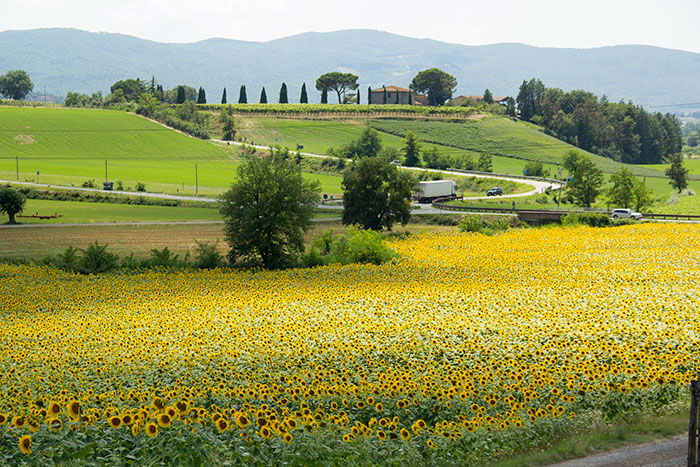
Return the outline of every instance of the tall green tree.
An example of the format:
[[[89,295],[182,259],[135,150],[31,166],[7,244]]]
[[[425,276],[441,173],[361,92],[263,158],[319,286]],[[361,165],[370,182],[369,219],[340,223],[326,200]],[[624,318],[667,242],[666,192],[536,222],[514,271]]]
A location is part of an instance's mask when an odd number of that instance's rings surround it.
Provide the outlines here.
[[[649,188],[646,187],[644,179],[636,179],[634,187],[634,199],[635,201],[634,208],[637,212],[641,212],[654,204],[654,198],[653,191]]]
[[[136,101],[141,97],[141,95],[147,92],[146,88],[140,80],[136,79],[119,80],[111,86],[110,90],[113,95],[117,90],[121,89],[123,91],[124,97],[127,101],[131,102]]]
[[[247,96],[246,87],[247,86],[243,85],[240,87],[238,103],[241,104],[247,104]]]
[[[227,97],[226,88],[224,87],[221,100],[221,104],[227,104]]]
[[[260,103],[263,104],[267,104],[267,98],[266,94],[265,87],[263,87],[261,92],[260,99]]]
[[[386,105],[387,103],[387,93],[386,86],[383,86],[383,93],[382,104]]]
[[[534,116],[540,115],[543,98],[545,91],[545,85],[538,79],[533,78],[529,81],[525,81],[521,84],[517,98],[517,104],[521,119],[527,121],[531,121]]]
[[[355,159],[368,158],[376,158],[382,150],[382,145],[378,132],[367,125],[363,130],[359,138],[350,142],[341,148],[341,155],[345,158]]]
[[[678,190],[679,193],[688,186],[688,178],[689,169],[685,167],[683,157],[681,153],[676,153],[669,156],[669,159],[671,163],[670,167],[665,172],[666,176],[670,179],[669,183],[673,188]]]
[[[567,187],[578,206],[590,207],[595,201],[599,193],[604,180],[603,172],[587,155],[571,150],[564,157],[564,166],[569,172],[572,179],[568,182]]]
[[[222,107],[219,119],[220,123],[222,123],[222,139],[225,141],[233,141],[235,138],[235,121],[229,107]]]
[[[409,88],[416,92],[427,92],[429,105],[440,106],[444,104],[447,100],[451,98],[457,85],[457,81],[454,77],[443,71],[437,68],[431,68],[420,72],[414,77]]]
[[[415,178],[406,171],[398,170],[396,166],[378,158],[364,158],[350,166],[344,173],[342,184],[344,209],[343,214],[343,224],[359,224],[363,229],[381,230],[385,228],[391,230],[392,226],[398,222],[404,225],[409,221],[411,212],[409,200],[412,194],[412,190],[416,182]]]
[[[197,103],[200,104],[206,104],[206,94],[204,89],[202,88],[204,87],[200,87],[198,92],[198,96]]]
[[[422,140],[416,137],[416,136],[413,132],[409,130],[406,134],[403,142],[403,146],[402,151],[405,157],[404,162],[405,166],[416,167],[421,167],[420,152],[420,144]]]
[[[178,86],[177,89],[177,93],[176,104],[182,104],[186,101],[185,88],[182,86]]]
[[[0,94],[10,99],[17,100],[23,100],[29,92],[31,92],[34,86],[28,74],[23,70],[12,70],[3,75],[0,75]]]
[[[478,171],[485,172],[493,172],[492,165],[492,158],[491,154],[485,153],[481,153],[476,167]]]
[[[356,104],[359,105],[361,104],[360,99],[360,93],[359,86],[356,92]]]
[[[487,88],[484,92],[483,97],[483,101],[488,104],[493,104],[494,102],[493,96],[490,90],[488,89]]]
[[[281,86],[280,92],[279,95],[279,103],[282,104],[287,104],[288,102],[288,95],[286,83],[283,82]]]
[[[327,90],[325,89],[323,89],[321,95],[321,104],[327,104],[328,102],[328,97]]]
[[[373,104],[372,103],[372,90],[371,86],[368,86],[367,94],[368,104],[369,105]]]
[[[7,214],[9,217],[9,224],[16,224],[15,216],[23,211],[26,203],[26,197],[18,191],[8,186],[0,188],[0,214]]]
[[[611,186],[608,191],[609,203],[617,207],[629,208],[633,206],[635,202],[635,182],[634,177],[630,171],[625,167],[624,167],[610,177]]]
[[[357,81],[359,77],[351,73],[331,72],[321,75],[316,82],[316,89],[320,91],[327,90],[334,90],[337,94],[339,105],[342,101],[342,97],[345,93],[346,90],[354,90],[358,88]]]
[[[308,103],[308,97],[305,83],[303,83],[301,90],[300,103],[304,104]]]
[[[515,117],[516,115],[516,104],[515,100],[511,97],[509,96],[506,101],[506,114],[511,117]]]
[[[232,264],[238,263],[259,264],[266,269],[283,267],[291,265],[293,256],[302,252],[304,248],[304,232],[310,228],[315,209],[320,200],[320,186],[318,182],[300,178],[299,166],[289,159],[273,154],[262,158],[254,157],[245,158],[237,170],[236,180],[222,197],[220,209],[225,223],[224,229],[226,240],[230,247],[228,256]]]

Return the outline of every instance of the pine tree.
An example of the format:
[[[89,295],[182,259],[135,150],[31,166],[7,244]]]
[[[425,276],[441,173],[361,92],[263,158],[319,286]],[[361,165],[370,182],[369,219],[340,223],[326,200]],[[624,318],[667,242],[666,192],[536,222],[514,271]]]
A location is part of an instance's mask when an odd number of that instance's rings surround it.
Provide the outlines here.
[[[279,97],[279,103],[282,104],[287,104],[288,102],[287,88],[286,83],[283,82],[281,86]]]
[[[227,104],[227,95],[226,88],[224,87],[222,96],[221,100],[221,104]]]
[[[492,104],[494,103],[493,96],[490,90],[488,89],[487,88],[484,92],[483,99],[484,102],[488,104]]]
[[[184,103],[186,99],[185,90],[183,86],[178,86],[177,88],[177,92],[176,103],[178,104],[182,104]]]
[[[263,104],[267,104],[267,98],[265,88],[263,87],[261,92],[260,99],[260,103]]]
[[[305,83],[303,83],[301,90],[301,92],[300,103],[304,104],[308,103],[308,97]]]
[[[200,87],[198,93],[198,94],[197,104],[206,104],[206,94],[204,89],[202,88],[204,87]]]
[[[247,99],[246,86],[244,85],[242,85],[240,89],[238,103],[241,104],[247,104]]]
[[[325,89],[323,89],[321,96],[321,104],[327,104],[328,102],[328,97],[327,90]]]

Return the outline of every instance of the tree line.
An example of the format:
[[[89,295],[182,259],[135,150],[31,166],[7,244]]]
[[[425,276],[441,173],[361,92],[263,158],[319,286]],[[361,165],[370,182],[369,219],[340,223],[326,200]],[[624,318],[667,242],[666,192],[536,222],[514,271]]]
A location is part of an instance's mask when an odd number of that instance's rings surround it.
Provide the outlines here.
[[[681,129],[679,120],[672,114],[651,113],[630,102],[609,102],[605,96],[599,99],[595,94],[581,90],[565,92],[558,88],[548,88],[537,78],[522,83],[516,100],[521,119],[544,127],[546,132],[560,139],[580,148],[620,162],[636,164],[648,164],[661,163],[671,155],[681,151]]]

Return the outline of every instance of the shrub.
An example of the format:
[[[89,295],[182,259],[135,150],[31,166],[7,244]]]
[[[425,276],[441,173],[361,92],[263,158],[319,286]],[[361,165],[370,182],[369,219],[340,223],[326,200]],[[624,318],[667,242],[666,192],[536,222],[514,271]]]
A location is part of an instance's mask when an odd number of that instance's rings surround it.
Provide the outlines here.
[[[80,249],[82,256],[78,263],[78,271],[85,274],[90,274],[106,272],[111,270],[117,267],[118,261],[118,256],[107,251],[107,245],[100,245],[96,242],[92,245],[91,245],[86,249]]]
[[[484,223],[480,216],[476,215],[470,214],[462,220],[458,227],[460,231],[465,232],[481,232],[484,228]]]
[[[365,263],[378,265],[389,261],[398,256],[395,252],[389,248],[378,232],[369,230],[357,230],[352,232],[347,245],[347,257],[350,263]]]
[[[591,227],[608,227],[613,225],[613,221],[609,215],[602,213],[592,213],[571,213],[562,219],[562,225],[568,225],[572,226],[581,225],[587,225]]]
[[[95,186],[95,180],[93,179],[89,180],[88,180],[82,183],[82,187],[85,188],[94,188]]]
[[[146,191],[146,187],[144,183],[140,182],[137,182],[136,185],[136,191],[140,192],[144,192]]]
[[[79,250],[75,247],[69,246],[63,252],[57,255],[57,266],[69,270],[76,270],[79,258],[77,254]]]
[[[355,263],[380,264],[389,261],[399,256],[383,241],[382,235],[372,230],[363,230],[356,227],[350,227],[347,236],[343,235],[334,236],[332,230],[327,230],[315,238],[302,257],[303,266],[310,267],[329,264],[346,264]]]
[[[155,248],[151,249],[151,255],[149,259],[148,264],[152,266],[171,267],[175,267],[180,265],[180,262],[178,260],[178,255],[171,252],[167,246],[159,250]]]
[[[218,241],[213,244],[211,244],[204,242],[195,241],[197,245],[194,256],[194,266],[201,269],[211,269],[222,266],[223,261],[222,256],[217,249]]]

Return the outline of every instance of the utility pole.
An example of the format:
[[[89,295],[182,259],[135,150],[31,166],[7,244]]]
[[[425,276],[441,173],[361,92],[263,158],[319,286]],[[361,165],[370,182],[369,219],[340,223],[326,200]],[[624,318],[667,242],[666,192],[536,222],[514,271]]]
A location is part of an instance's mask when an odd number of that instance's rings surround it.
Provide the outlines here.
[[[195,170],[196,188],[196,194],[198,194],[198,167],[196,163],[195,166]],[[183,189],[184,191],[184,188]]]

